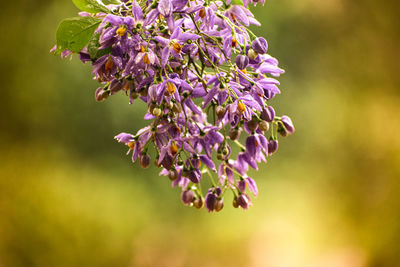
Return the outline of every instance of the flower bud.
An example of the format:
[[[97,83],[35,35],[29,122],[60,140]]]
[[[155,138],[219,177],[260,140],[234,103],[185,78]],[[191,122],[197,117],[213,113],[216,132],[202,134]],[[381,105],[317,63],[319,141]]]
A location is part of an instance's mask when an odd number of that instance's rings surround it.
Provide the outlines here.
[[[253,117],[250,121],[246,122],[246,125],[249,131],[252,132],[256,130],[258,126],[258,122],[256,117]]]
[[[194,196],[195,196],[193,191],[191,190],[186,190],[182,192],[181,197],[182,201],[185,205],[189,205],[193,202]]]
[[[237,199],[237,197],[235,197],[232,203],[232,204],[234,208],[238,208],[239,206]]]
[[[285,128],[287,133],[290,134],[292,134],[295,130],[293,123],[289,117],[287,116],[283,116],[282,115],[281,120]]]
[[[161,115],[162,112],[160,108],[154,108],[152,112],[153,115],[157,117]]]
[[[224,206],[223,200],[221,199],[219,200],[218,200],[215,202],[214,207],[215,211],[218,212],[222,210]]]
[[[147,168],[149,166],[150,162],[150,157],[146,154],[142,154],[140,157],[140,164],[142,168]]]
[[[168,174],[169,179],[172,181],[176,180],[178,178],[178,174],[176,170],[170,170]]]
[[[268,106],[267,109],[263,109],[260,115],[260,117],[264,120],[268,122],[272,122],[274,120],[275,116],[275,112],[272,106]]]
[[[240,130],[238,129],[233,129],[230,131],[230,135],[229,135],[231,140],[233,141],[238,139],[240,135]]]
[[[216,109],[216,113],[218,118],[221,119],[224,117],[226,110],[225,108],[221,106],[217,106]]]
[[[242,208],[244,209],[248,209],[249,205],[251,204],[249,196],[246,194],[242,194],[238,197],[237,201],[238,205]]]
[[[247,67],[249,63],[249,58],[247,56],[243,55],[238,55],[235,60],[235,62],[238,68],[241,70],[245,69]]]
[[[201,197],[197,198],[196,198],[193,203],[194,205],[197,209],[201,209],[204,205],[204,199]]]
[[[259,124],[258,126],[261,131],[265,132],[269,130],[269,123],[267,121],[263,120],[259,123]]]
[[[263,54],[267,53],[268,47],[267,41],[262,37],[257,37],[256,39],[252,41],[251,45],[254,51],[258,53],[259,54]]]
[[[256,59],[258,55],[257,52],[255,52],[251,47],[248,51],[248,56],[251,60],[255,60]]]
[[[205,200],[205,206],[209,212],[212,212],[214,210],[216,202],[217,202],[217,196],[213,193],[209,193],[211,192],[207,193]]]
[[[269,140],[268,143],[268,154],[271,155],[277,151],[278,147],[278,141],[276,140]]]

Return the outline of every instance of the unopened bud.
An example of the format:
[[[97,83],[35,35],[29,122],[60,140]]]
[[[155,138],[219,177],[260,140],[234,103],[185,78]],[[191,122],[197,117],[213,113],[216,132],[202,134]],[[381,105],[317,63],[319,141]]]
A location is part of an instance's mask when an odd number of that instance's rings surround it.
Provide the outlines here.
[[[260,130],[265,132],[269,130],[269,123],[263,120],[259,123],[259,124],[258,126]]]
[[[277,151],[278,147],[278,141],[276,140],[269,140],[268,143],[268,154],[271,155]]]
[[[223,200],[221,198],[219,201],[218,199],[215,203],[214,208],[216,212],[218,212],[222,210],[224,206]]]
[[[245,70],[249,63],[249,58],[247,56],[243,55],[238,55],[235,60],[235,62],[237,66],[240,70]]]
[[[257,37],[256,39],[252,41],[251,45],[253,50],[259,54],[263,54],[267,53],[268,47],[267,41],[262,37]]]
[[[255,60],[256,59],[258,55],[257,52],[255,52],[251,47],[248,51],[248,55],[251,60]]]
[[[147,168],[150,164],[150,157],[146,154],[142,154],[140,158],[140,164],[142,168]]]
[[[238,197],[237,201],[238,205],[244,209],[248,209],[249,205],[251,204],[250,199],[246,194],[242,194]]]
[[[235,197],[232,203],[232,204],[234,208],[238,208],[239,206],[237,199],[237,197]]]
[[[224,117],[226,110],[225,108],[221,106],[217,106],[216,111],[217,116],[220,120],[221,119]]]
[[[152,114],[157,117],[161,115],[162,112],[160,108],[154,108]]]
[[[193,191],[191,190],[186,190],[182,192],[181,196],[182,202],[186,205],[190,205],[192,202],[194,198],[194,196],[195,196]]]
[[[176,170],[170,170],[168,174],[169,179],[172,181],[176,180],[178,178],[178,174]]]
[[[264,120],[268,122],[272,122],[274,120],[275,116],[275,112],[272,106],[269,106],[265,109],[263,109],[260,115],[260,117]]]
[[[230,135],[229,135],[231,140],[233,141],[238,139],[240,135],[240,131],[237,129],[233,129],[230,131]]]
[[[282,116],[281,118],[281,122],[282,122],[286,130],[287,134],[292,134],[295,130],[293,123],[289,117],[287,116]]]
[[[256,130],[258,126],[258,122],[256,117],[253,117],[251,120],[246,123],[248,129],[252,132]]]
[[[196,198],[193,203],[194,205],[197,209],[201,209],[204,205],[204,199],[201,197],[197,198]]]

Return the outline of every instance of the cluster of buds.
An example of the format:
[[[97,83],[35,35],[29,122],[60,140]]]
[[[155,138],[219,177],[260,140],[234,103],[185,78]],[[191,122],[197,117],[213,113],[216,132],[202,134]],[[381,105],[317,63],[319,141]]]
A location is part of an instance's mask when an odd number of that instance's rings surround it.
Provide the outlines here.
[[[161,170],[160,175],[166,176],[172,181],[172,185],[182,188],[181,200],[184,204],[198,208],[204,207],[209,211],[220,211],[224,206],[225,191],[233,192],[233,206],[245,209],[252,205],[250,193],[257,197],[258,191],[255,181],[247,175],[249,167],[258,170],[258,162],[265,162],[278,148],[278,134],[286,136],[294,132],[294,125],[288,116],[277,116],[269,101],[280,92],[276,78],[284,72],[278,65],[278,61],[267,53],[268,45],[265,39],[257,36],[247,27],[252,24],[260,25],[248,8],[249,4],[257,4],[258,0],[245,0],[239,3],[228,1],[206,0],[126,0],[116,4],[104,5],[110,11],[93,13],[81,12],[80,17],[90,17],[100,20],[93,33],[92,41],[79,51],[81,61],[93,64],[93,74],[102,86],[95,91],[96,101],[102,101],[114,94],[122,92],[128,96],[130,105],[139,99],[147,104],[148,109],[144,119],[149,121],[149,125],[139,130],[136,134],[122,133],[115,136],[116,140],[126,145],[134,163],[138,161],[144,169],[153,161]],[[67,56],[71,51],[63,48],[62,55]]]

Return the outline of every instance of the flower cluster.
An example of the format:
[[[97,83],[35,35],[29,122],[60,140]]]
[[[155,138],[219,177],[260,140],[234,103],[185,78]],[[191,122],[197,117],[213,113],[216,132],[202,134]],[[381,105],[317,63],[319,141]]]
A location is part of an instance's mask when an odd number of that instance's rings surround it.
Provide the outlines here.
[[[278,61],[267,53],[268,45],[264,38],[255,36],[247,27],[252,24],[260,25],[248,8],[249,4],[257,4],[258,0],[243,0],[243,3],[213,0],[127,0],[105,6],[109,12],[103,9],[99,12],[81,12],[79,17],[90,17],[97,20],[90,41],[79,50],[81,60],[92,64],[94,77],[103,85],[95,91],[96,101],[102,101],[114,94],[121,92],[127,95],[131,104],[140,100],[149,107],[144,117],[150,124],[135,134],[125,133],[118,134],[114,139],[127,146],[133,162],[138,161],[144,169],[152,162],[161,169],[160,174],[169,177],[173,186],[179,186],[182,190],[181,198],[184,204],[198,208],[204,207],[209,211],[220,211],[224,206],[224,195],[227,190],[233,192],[233,206],[245,209],[252,205],[250,193],[257,197],[258,191],[255,181],[247,175],[249,167],[257,170],[259,162],[264,161],[278,149],[277,135],[286,136],[294,132],[294,125],[288,116],[276,116],[274,108],[267,103],[279,92],[277,77],[284,72],[278,65]],[[64,57],[74,51],[58,44],[53,51],[60,51]],[[204,193],[202,186],[209,187]]]

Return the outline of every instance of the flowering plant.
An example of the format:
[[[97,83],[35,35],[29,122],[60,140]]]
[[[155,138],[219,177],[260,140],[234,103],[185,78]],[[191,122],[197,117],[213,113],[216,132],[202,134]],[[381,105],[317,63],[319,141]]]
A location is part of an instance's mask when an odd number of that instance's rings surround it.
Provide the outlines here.
[[[72,0],[81,11],[78,17],[63,20],[57,31],[57,44],[51,51],[64,57],[78,52],[82,62],[90,62],[93,67],[93,75],[101,85],[95,92],[96,101],[102,101],[114,94],[121,92],[128,96],[130,104],[140,99],[149,107],[144,119],[149,121],[149,125],[135,134],[121,133],[114,137],[117,141],[126,145],[133,161],[138,161],[143,168],[149,167],[152,156],[156,166],[162,169],[160,174],[169,177],[173,186],[182,187],[181,197],[184,204],[198,208],[205,206],[208,211],[220,211],[224,205],[223,199],[225,192],[231,190],[234,196],[233,206],[246,209],[252,204],[248,191],[257,197],[258,191],[255,181],[246,174],[249,168],[258,169],[258,163],[264,161],[278,149],[277,134],[285,136],[294,132],[294,125],[288,116],[278,117],[268,101],[279,93],[277,77],[284,72],[278,65],[278,61],[267,53],[268,45],[264,38],[255,36],[247,27],[252,24],[260,25],[248,8],[249,3],[256,5],[259,0],[245,0],[239,2],[207,0]],[[209,188],[204,195],[201,185],[207,184]],[[204,182],[204,176],[208,176],[209,182]]]

